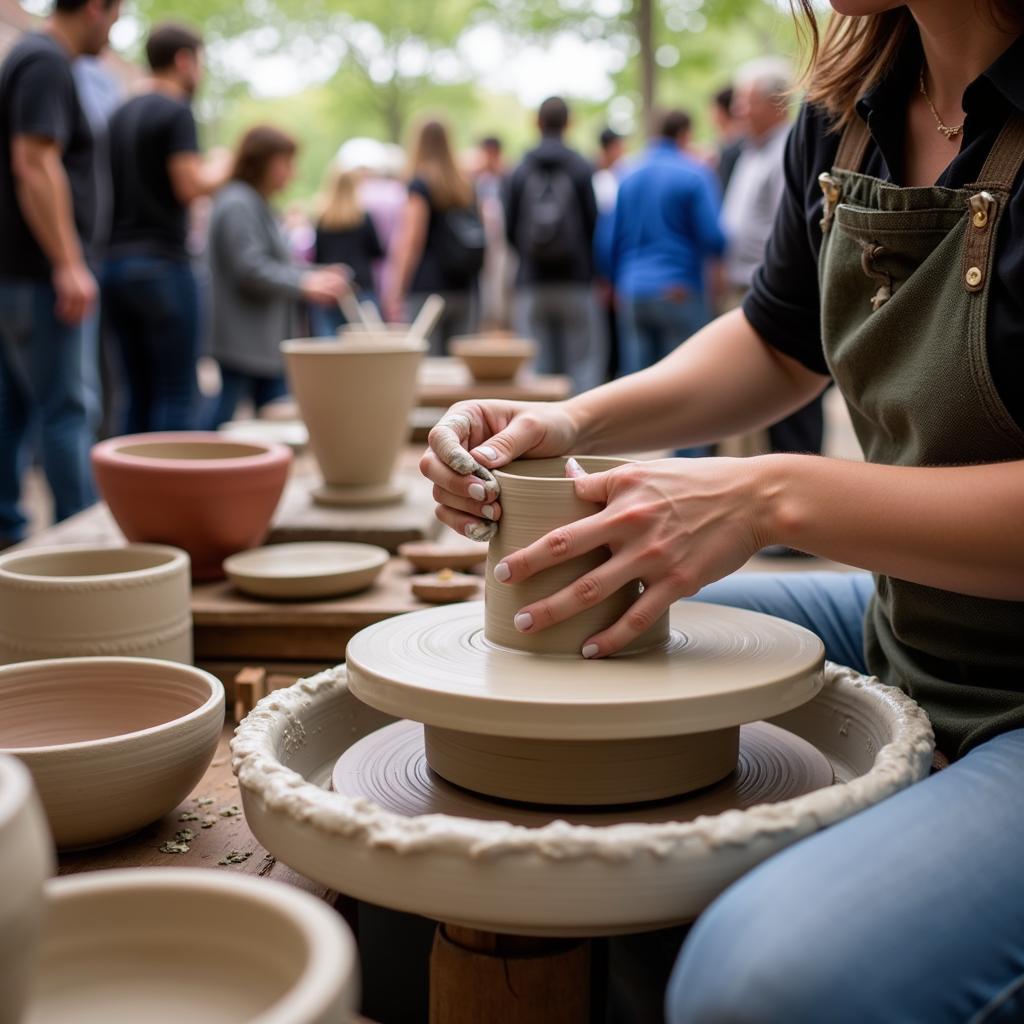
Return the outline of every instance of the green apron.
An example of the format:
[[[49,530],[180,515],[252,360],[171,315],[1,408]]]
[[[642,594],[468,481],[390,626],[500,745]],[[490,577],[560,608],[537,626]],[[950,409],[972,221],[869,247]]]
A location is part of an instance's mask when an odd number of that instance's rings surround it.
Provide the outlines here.
[[[1024,459],[1024,433],[1010,416],[994,386],[987,358],[986,316],[996,234],[1014,181],[1024,159],[1024,117],[1014,114],[995,142],[978,182],[963,188],[897,187],[858,172],[868,143],[867,127],[858,116],[844,133],[833,171],[819,179],[825,197],[819,270],[824,352],[832,375],[847,404],[867,461],[906,466],[954,466]],[[905,690],[928,711],[940,749],[952,759],[997,733],[1024,726],[1024,602],[977,598],[877,574],[876,591],[865,616],[865,651],[868,668],[885,682]]]

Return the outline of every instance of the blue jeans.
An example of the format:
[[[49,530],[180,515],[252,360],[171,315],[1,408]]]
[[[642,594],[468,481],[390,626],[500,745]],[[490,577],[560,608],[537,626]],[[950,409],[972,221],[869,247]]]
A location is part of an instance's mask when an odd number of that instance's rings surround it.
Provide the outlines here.
[[[60,521],[92,504],[96,500],[88,456],[100,415],[100,392],[98,358],[98,313],[95,309],[82,323],[70,326],[57,319],[54,312],[55,293],[48,281],[2,278],[0,282],[0,540],[13,541],[23,538],[27,521],[20,506],[21,482],[33,453],[37,451],[54,499],[55,520]]]
[[[684,942],[666,995],[667,1019],[674,1024],[799,1024],[871,1022],[991,1024],[1024,1020],[1024,788],[1024,729],[991,739],[944,770],[909,789],[774,856],[726,890],[702,915]],[[872,582],[866,574],[809,573],[776,576],[740,574],[706,588],[697,599],[761,610],[808,625],[823,637],[829,657],[862,669],[862,619]]]
[[[708,323],[709,315],[703,295],[685,292],[678,297],[621,297],[618,310],[619,374],[625,376],[646,368],[658,362]],[[676,451],[678,457],[705,457],[713,452],[709,444]]]
[[[205,423],[206,429],[215,430],[233,418],[238,404],[244,397],[251,399],[255,411],[286,395],[288,391],[286,379],[283,375],[273,376],[259,376],[238,371],[220,364],[221,390]]]
[[[309,304],[308,311],[311,333],[315,337],[333,338],[340,327],[347,324],[348,320],[337,306],[326,306]],[[376,296],[371,292],[360,292],[356,296],[358,302],[370,301],[379,308]]]
[[[189,263],[142,255],[108,260],[103,273],[103,298],[105,311],[120,350],[128,391],[128,405],[123,429],[125,433],[193,429],[195,424],[198,393],[196,375],[200,330],[198,284]]]

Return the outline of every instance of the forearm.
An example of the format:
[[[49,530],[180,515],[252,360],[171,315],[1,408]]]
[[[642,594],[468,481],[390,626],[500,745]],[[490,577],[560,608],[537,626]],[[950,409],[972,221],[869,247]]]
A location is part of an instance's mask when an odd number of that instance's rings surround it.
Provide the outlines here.
[[[579,452],[607,453],[687,446],[716,441],[734,434],[769,425],[806,404],[825,387],[827,379],[808,370],[766,345],[738,310],[718,318],[654,366],[571,399],[565,406],[579,429]]]
[[[762,477],[764,542],[784,544],[829,559],[931,587],[975,596],[1016,601],[1024,600],[1024,533],[1021,529],[1021,511],[1024,507],[1024,462],[946,468],[889,466],[798,455],[771,455],[752,460]]]
[[[64,170],[58,159],[35,161],[19,169],[17,176],[17,197],[24,217],[34,237],[51,265],[55,267],[81,262],[82,258],[81,248],[75,227],[70,189]]]

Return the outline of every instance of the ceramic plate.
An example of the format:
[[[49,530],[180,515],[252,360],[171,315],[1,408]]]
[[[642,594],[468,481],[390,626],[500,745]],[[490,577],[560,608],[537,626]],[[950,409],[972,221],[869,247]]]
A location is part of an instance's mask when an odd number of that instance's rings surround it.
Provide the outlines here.
[[[271,545],[242,552],[231,556],[224,561],[224,570],[231,582],[242,591],[255,596],[277,599],[298,599],[336,596],[355,592],[370,587],[389,558],[389,553],[383,548],[364,544],[332,542],[309,542]]]

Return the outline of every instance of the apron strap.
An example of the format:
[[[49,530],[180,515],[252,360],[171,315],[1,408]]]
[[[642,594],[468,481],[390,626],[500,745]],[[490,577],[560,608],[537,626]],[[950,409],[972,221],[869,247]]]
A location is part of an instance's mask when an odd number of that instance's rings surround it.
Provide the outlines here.
[[[1024,162],[1024,116],[1015,111],[1003,126],[985,162],[977,183],[967,187],[976,190],[968,200],[968,218],[962,264],[962,278],[966,291],[973,294],[979,293],[984,289],[992,260],[996,226],[1001,210]]]
[[[833,165],[835,168],[858,172],[863,162],[871,136],[866,123],[857,112],[844,129]]]

